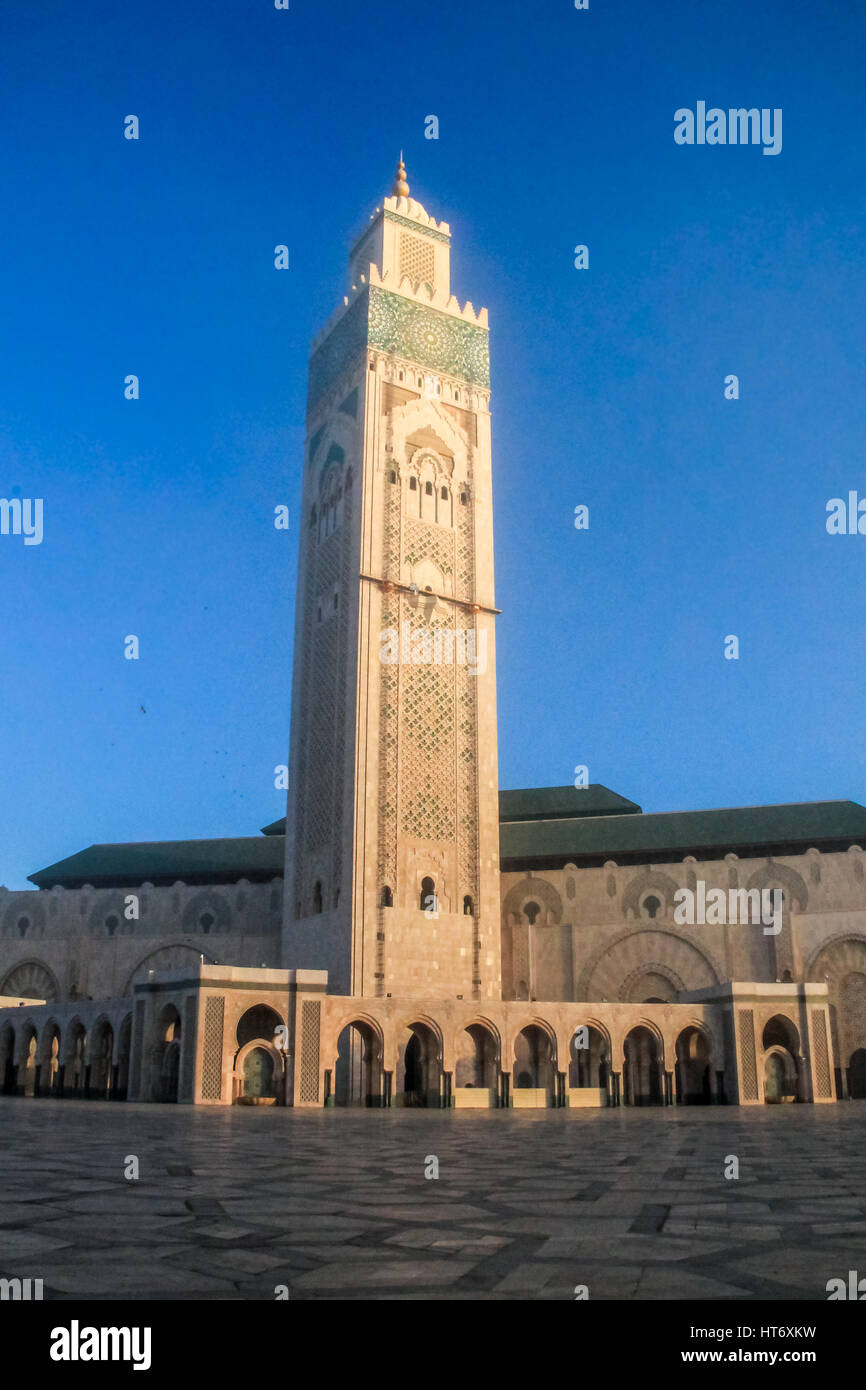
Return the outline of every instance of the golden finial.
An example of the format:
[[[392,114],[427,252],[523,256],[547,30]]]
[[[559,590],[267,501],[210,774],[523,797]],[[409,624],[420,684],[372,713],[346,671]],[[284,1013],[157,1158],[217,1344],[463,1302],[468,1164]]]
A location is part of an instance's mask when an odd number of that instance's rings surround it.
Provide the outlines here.
[[[399,162],[395,174],[392,190],[392,196],[399,197],[408,197],[410,190],[406,177],[406,171],[403,159],[403,153],[401,149]]]

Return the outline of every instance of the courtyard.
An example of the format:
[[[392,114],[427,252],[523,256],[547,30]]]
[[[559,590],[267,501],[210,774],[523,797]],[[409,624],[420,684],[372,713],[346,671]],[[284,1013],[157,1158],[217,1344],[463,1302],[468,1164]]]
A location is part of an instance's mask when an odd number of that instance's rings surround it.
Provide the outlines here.
[[[576,1285],[587,1285],[590,1299],[826,1300],[826,1280],[866,1269],[866,1105],[678,1108],[588,1111],[293,1110],[249,1107],[208,1108],[2,1098],[0,1104],[0,1278],[43,1278],[45,1299],[274,1299],[279,1285],[294,1299],[574,1299]],[[733,1156],[739,1163],[739,1178],[724,1177]],[[126,1178],[136,1158],[139,1179]]]

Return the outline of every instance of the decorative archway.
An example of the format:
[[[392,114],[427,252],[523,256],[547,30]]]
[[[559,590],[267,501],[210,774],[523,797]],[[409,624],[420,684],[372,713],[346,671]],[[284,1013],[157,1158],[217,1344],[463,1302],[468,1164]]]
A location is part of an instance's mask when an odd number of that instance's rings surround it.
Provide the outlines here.
[[[286,1070],[284,1055],[272,1042],[262,1038],[253,1038],[239,1049],[234,1060],[232,1083],[232,1095],[234,1104],[285,1104]]]
[[[285,1048],[279,1044],[286,1022],[277,1010],[265,1003],[251,1005],[241,1016],[236,1027],[237,1051],[233,1062],[232,1093],[233,1102],[243,1104],[284,1104],[286,1097],[286,1065]]]
[[[442,1039],[430,1021],[416,1020],[408,1025],[408,1032],[398,1050],[398,1093],[403,1106],[437,1108],[442,1104]]]
[[[641,1024],[631,1029],[624,1041],[624,1053],[623,1076],[624,1086],[623,1103],[630,1106],[664,1105],[664,1052],[663,1043],[659,1035],[647,1025]]]
[[[15,1076],[16,1070],[14,1058],[15,1050],[15,1030],[7,1020],[0,1028],[0,1083],[3,1095],[13,1095],[15,1090]]]
[[[26,960],[20,962],[7,973],[0,984],[0,995],[15,996],[52,1002],[60,996],[56,978],[48,967],[38,960]]]
[[[568,1084],[571,1089],[607,1089],[610,1072],[611,1045],[608,1035],[598,1025],[587,1024],[577,1027],[569,1043]]]
[[[765,1025],[762,1034],[764,1089],[765,1103],[775,1103],[785,1100],[803,1100],[803,1075],[804,1059],[801,1052],[799,1031],[793,1021],[783,1014],[777,1014],[770,1018]]]
[[[556,1084],[556,1052],[555,1037],[552,1031],[539,1021],[525,1025],[516,1036],[514,1042],[513,1085],[515,1090],[534,1089],[547,1091],[549,1103],[554,1096]]]
[[[358,1018],[350,1021],[341,1028],[337,1040],[337,1053],[333,1076],[333,1095],[336,1105],[375,1108],[381,1106],[383,1099],[383,1049],[380,1029],[367,1019]]]
[[[65,1055],[62,1089],[64,1094],[70,1094],[74,1098],[83,1098],[85,1091],[85,1053],[87,1038],[87,1033],[81,1018],[75,1017],[71,1022],[67,1030],[67,1043]]]
[[[780,1046],[773,1046],[764,1053],[764,1101],[768,1104],[793,1101],[797,1098],[797,1074],[794,1062],[788,1050]]]
[[[850,1061],[845,1062],[861,1049],[866,1049],[866,937],[852,933],[835,936],[824,942],[814,955],[806,970],[806,980],[827,983],[832,1041],[836,1067],[835,1074],[837,1099],[853,1094]],[[862,1088],[857,1080],[858,1090]]]
[[[61,1031],[55,1019],[49,1019],[44,1026],[42,1031],[39,1051],[40,1067],[39,1091],[41,1095],[54,1096],[59,1094],[61,1058]]]
[[[712,1104],[711,1051],[709,1040],[703,1030],[696,1025],[689,1025],[679,1033],[675,1047],[676,1098],[679,1105]]]
[[[155,1043],[152,1050],[151,1083],[151,1094],[154,1101],[165,1103],[174,1103],[178,1101],[180,1065],[182,1025],[179,1011],[173,1004],[167,1004],[161,1012],[157,1023]]]
[[[471,1088],[492,1091],[497,1088],[501,1047],[498,1032],[488,1020],[477,1020],[467,1025],[457,1036],[455,1050],[455,1061],[454,1084],[456,1088]]]
[[[19,1093],[27,1097],[33,1097],[37,1094],[38,1074],[38,1039],[36,1026],[28,1020],[21,1029],[21,1058],[19,1066]]]
[[[866,1099],[866,1048],[858,1048],[850,1056],[848,1066],[848,1085],[850,1098],[855,1100]]]
[[[114,1048],[114,1034],[110,1022],[104,1018],[100,1018],[92,1028],[89,1041],[90,1059],[90,1072],[88,1084],[88,1097],[96,1099],[108,1099],[111,1091],[113,1052]]]

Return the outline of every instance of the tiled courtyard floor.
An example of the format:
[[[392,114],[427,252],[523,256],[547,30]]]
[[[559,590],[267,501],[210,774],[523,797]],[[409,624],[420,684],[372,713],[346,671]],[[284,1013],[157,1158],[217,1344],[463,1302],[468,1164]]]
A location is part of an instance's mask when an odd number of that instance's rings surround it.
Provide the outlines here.
[[[826,1280],[866,1268],[866,1105],[597,1111],[305,1111],[260,1108],[204,1109],[0,1098],[0,1277],[43,1278],[45,1298],[273,1299],[276,1285],[287,1284],[292,1299],[360,1298],[573,1299],[575,1285],[586,1284],[592,1299],[826,1299]],[[139,1159],[139,1181],[122,1176],[129,1155]],[[723,1177],[728,1155],[739,1158],[739,1180]],[[424,1177],[429,1155],[439,1159],[439,1180]]]

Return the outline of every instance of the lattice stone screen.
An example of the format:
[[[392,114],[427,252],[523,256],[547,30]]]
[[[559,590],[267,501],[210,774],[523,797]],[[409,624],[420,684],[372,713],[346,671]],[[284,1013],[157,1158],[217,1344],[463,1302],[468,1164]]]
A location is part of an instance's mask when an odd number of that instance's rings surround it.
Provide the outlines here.
[[[832,1096],[826,1026],[826,1015],[824,1010],[813,1010],[811,1014],[813,1041],[813,1080],[814,1094],[822,1098],[827,1098]]]
[[[185,999],[182,1039],[181,1043],[183,1056],[180,1098],[187,1100],[191,1099],[194,1085],[194,1075],[196,1044],[196,1017],[198,1002],[195,995],[190,995]]]
[[[223,996],[210,996],[206,1002],[205,1011],[202,1080],[202,1100],[218,1100],[222,1098],[222,1058],[225,1000]]]
[[[752,1010],[740,1010],[738,1018],[740,1057],[741,1101],[758,1101],[758,1085],[754,1039],[754,1016]]]
[[[301,1051],[300,1098],[301,1103],[315,1103],[319,1098],[320,1013],[321,1007],[319,1002],[306,1000],[302,1005]]]
[[[407,275],[415,285],[424,282],[434,288],[434,249],[431,243],[422,238],[404,232],[400,232],[399,255],[400,276]]]

